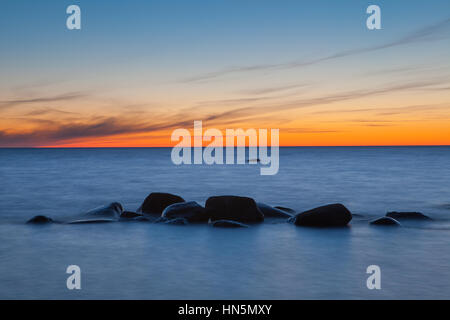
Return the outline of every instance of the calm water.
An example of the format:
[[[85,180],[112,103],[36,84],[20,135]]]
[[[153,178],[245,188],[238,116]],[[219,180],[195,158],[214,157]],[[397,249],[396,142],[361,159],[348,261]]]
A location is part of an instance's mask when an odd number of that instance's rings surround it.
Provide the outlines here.
[[[57,298],[214,299],[309,299],[411,298],[415,299],[450,298],[450,147],[385,147],[379,148],[281,148],[280,153],[280,170],[276,176],[259,176],[259,165],[221,166],[175,166],[170,161],[170,149],[0,149],[0,299],[28,298],[51,299]],[[151,191],[171,192],[202,203],[211,195],[229,194],[250,196],[261,202],[290,207],[300,211],[328,203],[342,202],[353,212],[365,217],[352,220],[350,228],[334,229],[301,228],[285,223],[267,223],[246,229],[232,230],[212,228],[206,225],[174,226],[137,222],[79,225],[24,225],[25,221],[34,215],[65,216],[118,200],[128,209],[135,210]],[[384,215],[387,210],[413,210],[425,213],[436,219],[432,222],[405,222],[403,228],[369,227],[367,219]],[[82,289],[70,291],[66,289],[66,267],[72,264],[80,265],[82,272]],[[366,289],[366,267],[373,264],[380,265],[382,272],[382,290]]]

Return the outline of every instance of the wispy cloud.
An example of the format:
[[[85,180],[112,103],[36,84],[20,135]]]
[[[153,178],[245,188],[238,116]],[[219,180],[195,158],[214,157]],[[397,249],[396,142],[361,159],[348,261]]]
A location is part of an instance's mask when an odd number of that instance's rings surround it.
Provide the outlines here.
[[[232,74],[253,72],[258,71],[266,71],[287,69],[304,67],[332,60],[375,51],[411,44],[445,39],[449,37],[450,23],[450,17],[433,25],[427,26],[417,30],[397,39],[382,44],[342,51],[329,55],[309,60],[301,61],[293,61],[285,63],[269,64],[264,64],[249,66],[232,67],[207,73],[202,74],[187,78],[181,81],[186,83],[195,82],[201,82]]]
[[[28,98],[24,98],[2,101],[0,101],[0,108],[4,108],[13,107],[18,105],[38,103],[42,103],[59,102],[73,100],[88,96],[86,92],[72,92],[70,93],[66,93],[57,95],[45,96]]]
[[[306,84],[290,84],[292,85],[277,86],[261,88],[245,90],[242,90],[240,93],[248,95],[256,95],[271,94],[276,93],[283,92],[295,89],[303,88],[309,86]]]
[[[47,108],[49,107],[45,108],[42,108],[33,110],[24,114],[26,116],[40,116],[50,114],[57,114],[74,115],[78,113],[74,112],[73,112],[61,110],[53,108]]]

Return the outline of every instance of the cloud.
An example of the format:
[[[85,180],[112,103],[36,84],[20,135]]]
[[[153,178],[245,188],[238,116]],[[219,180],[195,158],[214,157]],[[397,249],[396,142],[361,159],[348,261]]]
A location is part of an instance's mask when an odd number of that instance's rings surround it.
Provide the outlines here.
[[[40,108],[42,109],[37,109],[26,113],[23,115],[28,116],[38,116],[50,114],[57,114],[74,115],[78,113],[74,112],[65,111],[53,108]]]
[[[371,112],[375,113],[378,115],[391,115],[402,114],[419,111],[420,112],[426,110],[438,110],[443,109],[447,110],[450,109],[450,104],[437,104],[433,105],[428,104],[424,105],[413,105],[397,107],[376,107],[353,109],[324,110],[312,112],[312,114],[319,114],[342,113],[357,113],[364,112],[362,113]]]
[[[73,93],[68,93],[57,95],[47,96],[32,98],[26,98],[3,101],[0,101],[0,108],[4,108],[13,107],[18,105],[38,103],[60,102],[65,101],[73,100],[81,98],[88,95],[84,92],[71,92]]]
[[[232,74],[260,71],[265,71],[289,69],[309,66],[323,62],[351,56],[405,45],[409,44],[426,42],[444,39],[449,37],[450,17],[433,25],[427,26],[417,30],[395,40],[378,45],[341,51],[333,54],[305,61],[294,61],[286,63],[270,64],[265,64],[249,66],[232,67],[212,72],[202,74],[187,78],[180,82],[190,83],[201,82]]]
[[[243,107],[209,115],[205,120],[213,120],[220,119],[221,121],[232,118],[235,119],[252,115],[257,116],[261,116],[265,114],[276,113],[287,110],[291,110],[329,104],[378,95],[403,91],[422,89],[442,83],[442,79],[434,79],[430,80],[426,80],[399,84],[395,83],[378,88],[372,89],[365,89],[342,92],[321,96],[309,98],[292,100],[281,103],[279,102],[271,102],[266,104]]]
[[[308,86],[305,84],[292,84],[294,85],[289,85],[274,87],[270,87],[255,89],[245,90],[241,91],[242,94],[253,95],[258,95],[276,93],[282,92],[294,89],[302,88]]]
[[[175,122],[166,122],[150,124],[142,120],[142,116],[138,119],[125,119],[122,117],[102,117],[95,119],[90,119],[85,122],[71,122],[62,124],[55,121],[46,120],[46,127],[24,132],[13,132],[5,130],[0,130],[0,146],[4,147],[17,146],[28,146],[45,145],[57,142],[83,138],[90,138],[121,135],[119,134],[147,133],[161,130],[182,127],[191,127],[193,124],[193,120],[187,120]]]

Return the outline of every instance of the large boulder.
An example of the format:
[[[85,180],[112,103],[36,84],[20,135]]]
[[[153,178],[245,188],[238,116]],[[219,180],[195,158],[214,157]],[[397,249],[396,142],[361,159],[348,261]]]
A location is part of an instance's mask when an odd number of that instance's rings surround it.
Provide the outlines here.
[[[242,223],[230,220],[217,220],[211,223],[213,227],[226,228],[246,228],[249,226]]]
[[[205,207],[206,208],[208,217],[210,217],[212,221],[219,220],[231,220],[241,222],[260,222],[264,221],[264,215],[257,206],[255,201],[252,199],[247,197],[231,196],[215,196],[207,199]]]
[[[371,225],[377,225],[394,226],[400,226],[400,223],[396,220],[390,217],[382,217],[371,221],[370,222]]]
[[[259,209],[263,214],[266,219],[267,217],[274,218],[288,218],[292,217],[292,215],[288,213],[288,212],[268,205],[263,203],[262,203],[257,202],[257,206]]]
[[[27,221],[28,224],[41,224],[52,223],[53,221],[54,220],[49,217],[41,215],[39,215],[32,218]]]
[[[68,218],[63,222],[72,224],[76,223],[87,223],[110,222],[114,222],[118,221],[123,211],[123,208],[121,204],[117,202],[115,202],[108,205],[99,207],[78,215]]]
[[[390,217],[396,219],[406,219],[425,220],[432,220],[431,218],[419,212],[397,212],[393,211],[395,212],[388,212],[386,215],[386,217]]]
[[[179,196],[167,193],[152,193],[148,195],[140,207],[138,208],[137,212],[142,213],[150,214],[161,215],[164,209],[170,205],[176,203],[185,202],[185,200]]]
[[[168,219],[183,218],[190,222],[207,222],[209,218],[206,213],[206,209],[195,201],[190,201],[188,202],[182,202],[173,204],[165,208],[161,216]]]
[[[345,226],[351,221],[352,217],[351,213],[344,205],[340,204],[331,204],[323,206],[304,212],[300,213],[295,216],[295,225],[302,226],[330,227]]]

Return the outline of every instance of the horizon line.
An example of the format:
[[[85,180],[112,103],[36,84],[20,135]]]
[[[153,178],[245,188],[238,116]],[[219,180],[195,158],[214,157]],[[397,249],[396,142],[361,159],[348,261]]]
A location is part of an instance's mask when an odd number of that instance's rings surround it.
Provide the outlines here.
[[[104,146],[78,146],[41,146],[14,146],[4,147],[0,146],[0,149],[138,149],[161,148],[172,148],[175,146],[141,146],[137,147],[117,146],[108,147]],[[280,148],[321,148],[344,147],[372,147],[376,148],[381,147],[450,147],[450,144],[425,144],[423,145],[291,145],[277,146]],[[235,146],[232,148],[240,148],[245,147],[243,146]],[[269,144],[267,147],[268,148],[272,147]],[[221,148],[227,148],[225,145]],[[206,148],[206,146],[202,146],[202,148]],[[197,147],[189,147],[192,148],[199,148]],[[245,146],[247,149],[249,146]],[[256,147],[261,147],[259,146],[253,146]]]

